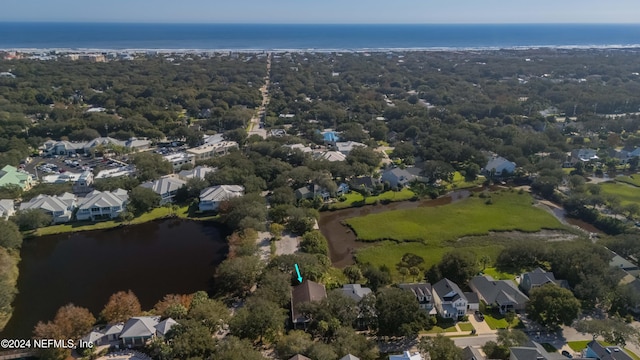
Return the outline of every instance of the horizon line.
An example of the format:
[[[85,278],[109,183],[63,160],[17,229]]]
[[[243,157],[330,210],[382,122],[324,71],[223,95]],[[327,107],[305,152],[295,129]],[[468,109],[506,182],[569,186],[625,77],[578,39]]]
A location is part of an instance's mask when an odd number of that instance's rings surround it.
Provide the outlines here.
[[[181,22],[159,21],[120,21],[116,20],[86,21],[45,20],[44,20],[0,20],[0,24],[81,24],[85,25],[90,24],[125,24],[148,25],[244,25],[288,25],[329,26],[339,25],[362,26],[370,26],[374,25],[383,26],[396,26],[400,25],[413,26],[436,25],[511,25],[591,25],[640,25],[640,22],[439,22],[405,23],[394,22],[384,23],[367,23],[325,22],[300,23],[296,22],[258,22],[254,23],[248,22]]]

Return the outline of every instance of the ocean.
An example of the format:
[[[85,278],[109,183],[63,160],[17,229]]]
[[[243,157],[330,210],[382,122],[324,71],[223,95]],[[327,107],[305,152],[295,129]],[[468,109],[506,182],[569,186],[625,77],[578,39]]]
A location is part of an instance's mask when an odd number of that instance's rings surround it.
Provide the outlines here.
[[[117,50],[130,49],[185,50],[189,49],[250,51],[257,50],[289,50],[342,51],[404,49],[518,48],[541,47],[640,47],[640,24],[593,25],[585,24],[512,24],[490,25],[264,25],[234,24],[144,24],[122,23],[0,23],[0,49],[110,49]]]

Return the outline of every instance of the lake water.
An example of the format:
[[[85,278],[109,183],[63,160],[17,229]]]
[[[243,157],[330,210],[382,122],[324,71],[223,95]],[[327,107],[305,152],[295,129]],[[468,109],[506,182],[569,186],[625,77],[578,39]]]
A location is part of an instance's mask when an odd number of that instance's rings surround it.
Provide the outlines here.
[[[212,275],[216,266],[226,257],[228,249],[225,240],[226,230],[214,224],[176,219],[171,219],[107,230],[48,236],[26,240],[21,251],[20,275],[18,281],[19,293],[14,301],[15,309],[10,321],[0,337],[5,338],[30,338],[34,326],[41,320],[46,321],[51,320],[58,308],[70,302],[88,308],[97,317],[111,294],[121,290],[132,290],[138,297],[144,310],[148,310],[167,293],[192,293],[199,290],[210,290]]]

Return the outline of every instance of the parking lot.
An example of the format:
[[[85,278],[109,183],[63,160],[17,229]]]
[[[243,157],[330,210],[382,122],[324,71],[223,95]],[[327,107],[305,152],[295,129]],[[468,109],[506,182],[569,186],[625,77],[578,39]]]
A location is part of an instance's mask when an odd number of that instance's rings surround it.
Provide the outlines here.
[[[58,155],[50,157],[33,157],[31,162],[24,166],[25,171],[35,175],[40,179],[44,176],[59,173],[69,172],[78,173],[86,170],[97,171],[114,167],[124,166],[128,164],[117,160],[98,158],[92,158],[80,154],[73,156]]]

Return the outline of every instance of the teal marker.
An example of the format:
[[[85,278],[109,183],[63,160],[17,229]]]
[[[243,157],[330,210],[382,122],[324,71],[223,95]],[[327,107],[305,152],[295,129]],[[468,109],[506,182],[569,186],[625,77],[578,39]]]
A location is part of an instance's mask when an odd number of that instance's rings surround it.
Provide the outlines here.
[[[302,283],[303,278],[302,277],[299,270],[298,264],[296,262],[295,266],[295,269],[297,274],[297,278],[300,283]]]

